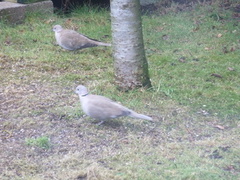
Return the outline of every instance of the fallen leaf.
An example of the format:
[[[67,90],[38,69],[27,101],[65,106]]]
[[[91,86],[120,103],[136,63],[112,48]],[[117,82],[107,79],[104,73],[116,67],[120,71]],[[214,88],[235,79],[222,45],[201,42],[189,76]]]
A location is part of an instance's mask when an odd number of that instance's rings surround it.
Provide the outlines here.
[[[51,19],[48,20],[44,23],[49,24],[55,22],[55,20]]]
[[[193,31],[194,32],[198,31],[200,29],[198,25],[197,27],[194,28]]]
[[[5,45],[11,45],[13,43],[9,40],[7,40],[3,43],[5,43]]]
[[[236,168],[232,165],[227,165],[229,166],[225,166],[224,169],[224,170],[229,171],[234,171],[235,169]]]
[[[161,32],[164,28],[165,27],[158,26],[157,28],[156,26],[156,31]]]
[[[217,129],[223,130],[226,128],[220,125],[216,125],[213,127],[219,128]]]
[[[121,142],[125,144],[129,144],[129,141],[127,140],[122,140]]]
[[[229,67],[228,68],[229,71],[234,71],[236,69]]]
[[[199,59],[198,58],[194,58],[191,60],[195,61],[199,61]]]
[[[214,73],[212,74],[211,75],[211,76],[218,77],[218,78],[222,78],[222,76],[218,74]]]
[[[227,48],[228,47],[223,47],[223,49],[222,49],[224,54],[225,54],[229,52]]]
[[[185,59],[187,58],[183,57],[180,57],[179,60],[180,62],[185,63],[186,62]]]
[[[169,36],[167,35],[163,35],[162,38],[164,40],[168,40],[169,38]]]
[[[230,52],[232,52],[236,50],[236,48],[235,47],[231,47]]]
[[[205,50],[211,50],[213,48],[211,47],[205,47]]]
[[[176,49],[172,52],[175,53],[179,51],[179,49]]]

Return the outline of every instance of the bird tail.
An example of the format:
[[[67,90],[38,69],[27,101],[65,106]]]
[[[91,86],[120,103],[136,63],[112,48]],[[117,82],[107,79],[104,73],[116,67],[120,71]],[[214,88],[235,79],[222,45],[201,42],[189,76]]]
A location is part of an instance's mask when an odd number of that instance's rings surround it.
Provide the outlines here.
[[[111,44],[109,43],[105,43],[96,41],[96,44],[99,46],[111,46]]]
[[[131,114],[129,116],[133,118],[137,118],[151,121],[154,120],[150,117],[142,114],[139,114],[133,111],[131,111]]]
[[[113,46],[109,43],[105,43],[95,39],[90,38],[82,34],[81,35],[85,37],[90,41],[91,41],[92,45],[92,47],[97,46]]]

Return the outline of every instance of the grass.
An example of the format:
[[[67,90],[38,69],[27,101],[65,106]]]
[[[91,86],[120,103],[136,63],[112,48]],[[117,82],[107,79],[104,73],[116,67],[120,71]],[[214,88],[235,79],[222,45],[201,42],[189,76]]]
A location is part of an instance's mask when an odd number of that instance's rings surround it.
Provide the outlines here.
[[[43,14],[39,13],[29,14],[23,24],[16,26],[1,23],[0,36],[1,41],[0,46],[0,100],[0,130],[1,143],[0,150],[0,179],[38,179],[139,179],[236,179],[240,179],[239,135],[240,103],[239,74],[240,69],[239,62],[240,55],[239,36],[239,20],[231,9],[223,9],[216,5],[212,6],[201,4],[190,10],[179,12],[172,10],[162,16],[158,10],[151,15],[143,15],[143,28],[146,52],[153,88],[149,90],[139,89],[126,93],[118,91],[114,85],[114,78],[113,61],[110,48],[104,47],[91,48],[82,50],[75,53],[63,50],[58,46],[54,46],[55,40],[51,29],[53,25],[58,24],[74,29],[92,38],[111,43],[110,17],[109,12],[103,9],[90,9],[86,7],[76,10],[72,16],[62,17],[50,14]],[[97,126],[95,121],[85,116],[81,110],[79,100],[74,90],[78,84],[85,84],[92,93],[106,96],[127,106],[139,112],[153,117],[154,123],[127,118],[112,120]]]
[[[45,149],[49,149],[50,147],[49,138],[45,136],[40,136],[42,137],[34,138],[28,138],[25,140],[26,144],[30,146],[34,146]]]
[[[202,15],[202,9],[195,11],[182,13],[176,17],[172,15],[161,18],[152,18],[146,32],[150,36],[145,36],[147,42],[154,37],[160,37],[151,42],[148,55],[150,63],[159,68],[152,71],[152,76],[157,78],[161,77],[160,81],[155,80],[155,82],[160,83],[160,90],[172,98],[184,105],[188,105],[193,106],[198,109],[205,105],[211,114],[217,113],[221,117],[225,114],[230,114],[234,116],[239,114],[239,104],[234,100],[239,97],[239,70],[234,68],[239,58],[239,42],[238,35],[239,27],[233,25],[230,15],[222,15],[223,20],[216,20],[211,16],[214,10],[211,6],[208,10],[205,6],[205,16]],[[213,77],[212,74],[219,74],[222,78]],[[155,48],[162,52],[155,54]],[[233,48],[233,52],[228,52],[233,46],[238,48]],[[169,38],[164,40],[162,36],[166,36]],[[179,23],[167,23],[165,22],[174,22],[177,21]],[[162,43],[159,43],[159,38],[162,39]],[[230,72],[229,68],[236,69]],[[227,54],[223,49],[228,49]]]

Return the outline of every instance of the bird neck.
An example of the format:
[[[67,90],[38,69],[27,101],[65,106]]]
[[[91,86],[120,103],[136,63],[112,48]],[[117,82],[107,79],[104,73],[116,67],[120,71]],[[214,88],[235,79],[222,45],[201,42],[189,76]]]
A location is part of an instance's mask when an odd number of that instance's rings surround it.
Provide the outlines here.
[[[81,95],[81,97],[84,97],[88,95],[88,93]]]

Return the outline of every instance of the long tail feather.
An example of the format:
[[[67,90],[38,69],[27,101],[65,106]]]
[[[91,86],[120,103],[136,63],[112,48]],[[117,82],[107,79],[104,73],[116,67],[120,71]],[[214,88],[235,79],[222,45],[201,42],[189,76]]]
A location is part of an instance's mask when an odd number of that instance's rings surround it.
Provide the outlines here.
[[[130,117],[142,119],[151,121],[154,120],[150,117],[142,114],[139,114],[133,111],[132,110],[130,116],[129,114]]]
[[[100,46],[111,46],[111,44],[107,43],[100,42],[96,42],[97,45]]]

